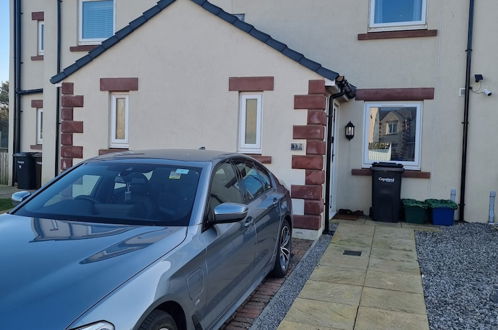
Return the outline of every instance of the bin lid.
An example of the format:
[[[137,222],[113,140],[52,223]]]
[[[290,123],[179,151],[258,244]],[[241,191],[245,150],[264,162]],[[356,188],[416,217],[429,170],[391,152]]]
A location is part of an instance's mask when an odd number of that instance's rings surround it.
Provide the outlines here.
[[[42,158],[42,153],[40,152],[36,152],[32,154],[33,157],[38,158]]]
[[[12,155],[15,157],[32,157],[34,153],[32,152],[19,152]]]
[[[402,164],[395,163],[381,162],[376,162],[372,164],[371,169],[373,171],[381,171],[400,172],[404,172],[404,169]]]

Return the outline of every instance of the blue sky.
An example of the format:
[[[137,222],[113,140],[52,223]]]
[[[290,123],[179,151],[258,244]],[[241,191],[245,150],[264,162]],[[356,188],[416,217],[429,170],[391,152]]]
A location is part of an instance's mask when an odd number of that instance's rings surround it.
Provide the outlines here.
[[[9,76],[9,0],[0,0],[0,81],[4,81],[8,80]]]

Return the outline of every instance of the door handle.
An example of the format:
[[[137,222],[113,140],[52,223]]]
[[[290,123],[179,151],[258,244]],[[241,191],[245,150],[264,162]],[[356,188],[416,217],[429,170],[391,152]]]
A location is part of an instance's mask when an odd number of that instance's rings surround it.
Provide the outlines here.
[[[273,207],[274,206],[278,204],[278,200],[275,196],[275,198],[273,198],[272,203]]]
[[[251,217],[250,217],[246,218],[246,219],[243,224],[244,224],[244,227],[248,227],[249,226],[253,223],[253,218]]]

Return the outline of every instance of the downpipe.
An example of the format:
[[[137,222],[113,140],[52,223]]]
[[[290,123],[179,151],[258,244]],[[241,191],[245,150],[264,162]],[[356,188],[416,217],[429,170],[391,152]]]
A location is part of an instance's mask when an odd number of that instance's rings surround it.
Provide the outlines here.
[[[495,211],[494,206],[495,208],[496,195],[496,191],[491,191],[489,197],[489,213],[488,224],[493,225],[495,225]]]

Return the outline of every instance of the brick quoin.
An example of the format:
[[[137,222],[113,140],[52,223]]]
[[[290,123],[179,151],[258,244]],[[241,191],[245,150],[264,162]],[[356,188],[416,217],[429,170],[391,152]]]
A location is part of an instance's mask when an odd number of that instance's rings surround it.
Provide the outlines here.
[[[319,230],[321,225],[321,216],[319,215],[294,215],[293,218],[294,225],[296,228],[314,230]]]
[[[325,130],[323,126],[315,125],[294,125],[293,128],[293,138],[296,139],[306,139],[311,140],[309,139],[323,140],[325,135]]]
[[[319,141],[309,140],[311,141],[307,141],[306,150],[307,155],[325,155],[326,153],[326,143],[323,141]]]
[[[311,169],[322,170],[323,168],[323,157],[321,156],[314,156],[308,155],[304,156],[300,155],[293,155],[292,158],[292,168],[295,169]]]
[[[321,79],[323,80],[310,80],[309,83],[308,94],[320,94],[324,95],[328,92],[326,92],[325,80]]]
[[[325,183],[325,171],[319,170],[306,170],[305,177],[305,184],[308,185],[321,185]]]
[[[71,158],[62,158],[61,161],[61,170],[65,170],[73,166],[73,159]]]
[[[321,214],[324,210],[324,204],[323,200],[316,201],[314,200],[305,200],[304,205],[304,213],[307,215],[321,215]]]
[[[73,145],[73,134],[71,133],[62,133],[61,136],[61,144],[64,145],[70,146]]]
[[[62,108],[61,113],[61,119],[65,121],[72,121],[73,119],[73,108]]]
[[[74,93],[74,83],[64,82],[61,87],[61,93],[64,95],[73,95]]]
[[[326,99],[324,95],[295,95],[294,98],[294,109],[313,109],[324,110],[326,105]]]
[[[322,198],[322,185],[292,185],[291,188],[291,197],[295,199],[316,200],[321,200]]]
[[[81,146],[62,146],[61,149],[61,156],[64,158],[83,158],[83,147]]]
[[[62,121],[61,126],[61,132],[64,133],[83,133],[83,122],[81,121]]]
[[[325,111],[321,110],[308,110],[307,121],[308,124],[327,125],[327,116]]]
[[[62,106],[65,107],[83,107],[84,105],[84,97],[81,95],[75,95],[77,96],[69,95],[63,95],[61,99],[62,99]]]

